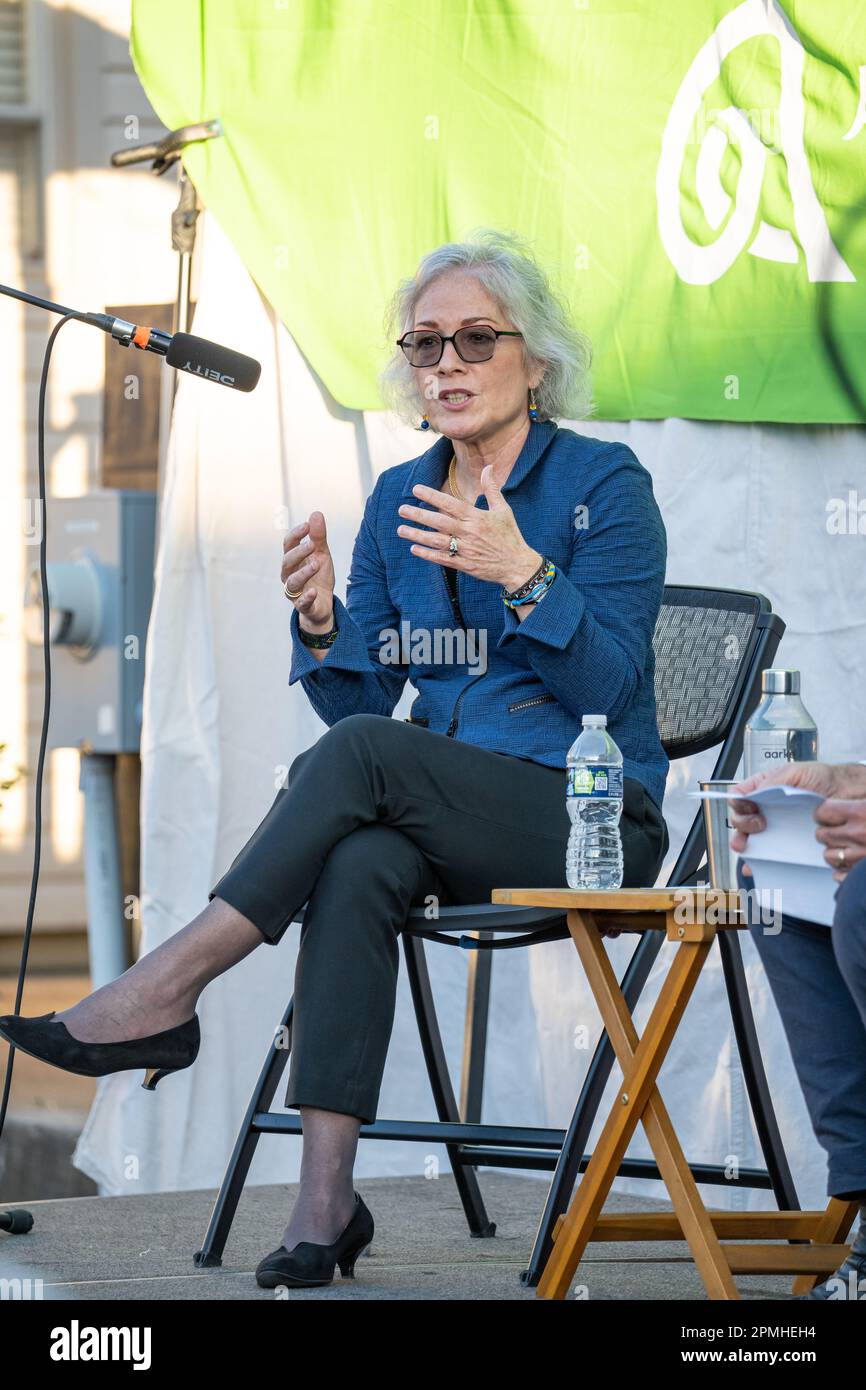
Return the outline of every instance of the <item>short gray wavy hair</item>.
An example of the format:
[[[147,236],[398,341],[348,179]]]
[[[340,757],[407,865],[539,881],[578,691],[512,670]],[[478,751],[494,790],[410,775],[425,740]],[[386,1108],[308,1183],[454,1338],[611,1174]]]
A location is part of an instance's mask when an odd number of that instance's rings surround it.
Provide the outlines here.
[[[524,240],[515,233],[482,228],[471,233],[466,241],[445,244],[424,256],[415,274],[401,281],[390,300],[385,317],[385,332],[391,344],[412,328],[417,302],[430,283],[450,269],[469,269],[498,304],[504,316],[521,332],[526,370],[544,365],[544,377],[535,392],[539,419],[563,418],[586,419],[592,408],[589,375],[592,353],[589,338],[574,325],[567,305],[552,288],[549,279]],[[406,423],[415,424],[423,407],[413,369],[400,348],[396,348],[378,379],[384,401]]]

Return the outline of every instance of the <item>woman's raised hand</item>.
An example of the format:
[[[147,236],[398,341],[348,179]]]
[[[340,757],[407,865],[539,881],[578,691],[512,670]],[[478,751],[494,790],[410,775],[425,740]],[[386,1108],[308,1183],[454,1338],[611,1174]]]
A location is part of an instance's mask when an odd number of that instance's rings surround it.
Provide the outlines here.
[[[299,595],[293,602],[299,614],[299,621],[304,629],[314,632],[327,632],[333,627],[334,617],[333,598],[335,583],[334,567],[327,541],[325,517],[320,511],[314,511],[306,522],[290,530],[284,538],[281,577],[284,586]]]

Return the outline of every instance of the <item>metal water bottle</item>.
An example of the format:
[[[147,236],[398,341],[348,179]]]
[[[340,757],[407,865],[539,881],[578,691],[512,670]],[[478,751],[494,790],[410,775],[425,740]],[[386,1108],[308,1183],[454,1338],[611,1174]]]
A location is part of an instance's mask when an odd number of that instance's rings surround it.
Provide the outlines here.
[[[796,670],[767,669],[762,672],[762,699],[745,726],[744,762],[746,778],[790,761],[812,761],[818,759],[818,737],[816,725],[800,699],[800,672]]]

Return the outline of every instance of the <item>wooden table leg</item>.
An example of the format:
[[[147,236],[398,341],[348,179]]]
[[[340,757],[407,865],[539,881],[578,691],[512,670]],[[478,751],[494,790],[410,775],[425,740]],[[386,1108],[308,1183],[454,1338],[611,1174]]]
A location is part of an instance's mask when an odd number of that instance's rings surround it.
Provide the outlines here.
[[[825,1211],[815,1225],[810,1237],[811,1241],[820,1244],[833,1244],[845,1241],[859,1209],[858,1202],[845,1202],[838,1199],[831,1199]],[[808,1293],[824,1276],[806,1274],[797,1276],[793,1282],[791,1291],[794,1296]]]
[[[709,1223],[701,1224],[697,1208],[704,1209],[684,1159],[685,1174],[672,1161],[671,1141],[677,1143],[668,1119],[666,1130],[657,1111],[662,1102],[655,1088],[656,1079],[712,943],[712,933],[705,940],[680,944],[641,1039],[633,1032],[634,1044],[622,1061],[624,1076],[619,1098],[608,1117],[539,1282],[537,1295],[549,1299],[564,1298],[617,1172],[639,1121],[643,1118],[651,1097],[656,1121],[653,1131],[676,1189],[670,1193],[681,1220],[685,1220],[694,1238],[716,1297],[738,1298],[725,1257]],[[607,959],[597,927],[590,915],[568,912],[569,929],[582,957],[588,942],[596,948],[585,951],[589,961],[600,963],[599,952]],[[610,982],[629,1018],[627,1006],[611,970],[606,987],[596,991],[600,975],[596,969],[590,981],[606,1026],[624,1041],[620,1010],[611,1008]]]
[[[683,1237],[688,1243],[709,1296],[715,1299],[739,1299],[739,1294],[730,1272],[728,1262],[705,1207],[657,1086],[650,1094],[642,1120],[653,1152],[679,1222]],[[633,1020],[595,923],[585,921],[591,914],[583,914],[584,929],[577,928],[572,934],[617,1058],[624,1072],[632,1065],[639,1040]],[[693,945],[678,945],[678,951],[695,949]]]

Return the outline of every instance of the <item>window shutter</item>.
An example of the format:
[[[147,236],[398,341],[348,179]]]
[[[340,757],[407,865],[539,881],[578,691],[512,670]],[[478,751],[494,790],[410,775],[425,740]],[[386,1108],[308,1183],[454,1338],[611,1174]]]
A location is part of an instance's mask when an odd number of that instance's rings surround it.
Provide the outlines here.
[[[24,38],[24,20],[22,0],[0,0],[0,104],[17,104],[26,102],[26,62]]]

